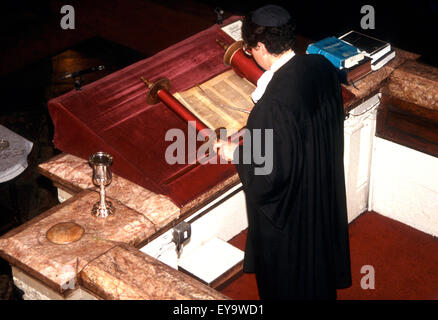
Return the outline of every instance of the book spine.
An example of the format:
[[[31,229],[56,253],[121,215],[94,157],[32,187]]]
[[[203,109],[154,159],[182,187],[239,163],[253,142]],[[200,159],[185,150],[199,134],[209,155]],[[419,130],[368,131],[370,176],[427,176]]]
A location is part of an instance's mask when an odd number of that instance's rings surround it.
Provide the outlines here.
[[[357,68],[359,69],[357,72],[353,73],[349,73],[347,76],[347,82],[350,83],[355,81],[361,78],[372,71],[370,66],[362,68]]]
[[[372,62],[371,67],[373,71],[375,71],[379,69],[395,57],[395,50],[392,50],[377,60]]]
[[[343,68],[343,61],[332,54],[326,51],[311,44],[312,45],[309,45],[307,49],[307,53],[312,54],[318,54],[322,55],[328,59],[336,68],[341,69]]]
[[[378,60],[389,52],[391,51],[391,46],[389,43],[387,46],[376,53],[372,55],[371,54],[373,61],[377,61]]]

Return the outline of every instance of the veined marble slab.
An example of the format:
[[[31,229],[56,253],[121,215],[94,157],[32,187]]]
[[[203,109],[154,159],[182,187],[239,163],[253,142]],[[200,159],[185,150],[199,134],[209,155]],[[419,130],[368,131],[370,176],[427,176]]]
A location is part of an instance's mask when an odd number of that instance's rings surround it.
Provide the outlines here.
[[[124,245],[114,247],[84,268],[80,274],[82,285],[89,290],[96,293],[104,299],[143,300],[149,299],[160,300],[175,300],[179,299],[190,300],[194,299],[207,300],[219,300],[230,299],[217,291],[172,268],[132,247]]]
[[[394,48],[396,55],[395,57],[380,69],[371,73],[359,80],[355,82],[355,86],[350,85],[345,87],[353,93],[356,97],[350,104],[350,106],[344,106],[349,110],[351,105],[363,102],[362,99],[367,97],[373,93],[379,90],[383,85],[383,83],[393,72],[397,68],[408,60],[413,60],[418,59],[420,55],[406,51],[396,48]]]
[[[389,94],[399,98],[425,107],[432,110],[438,111],[438,68],[420,63],[416,61],[408,61],[392,73],[388,83]]]
[[[157,230],[163,227],[180,216],[180,209],[166,196],[154,193],[117,175],[113,175],[111,184],[105,188],[107,196],[116,199],[128,207],[142,214],[156,226]],[[87,161],[78,157],[68,154],[63,154],[39,165],[40,172],[51,179],[55,179],[60,182],[68,185],[71,184],[74,189],[90,189],[97,190],[97,188],[92,182],[92,170]]]
[[[125,206],[116,200],[108,198],[116,209],[115,214],[104,219],[94,217],[91,213],[91,208],[99,199],[99,193],[88,190],[81,193],[21,226],[13,230],[0,238],[0,254],[10,262],[43,282],[58,292],[63,292],[68,289],[74,289],[77,284],[77,274],[89,263],[113,247],[121,243],[126,243],[134,246],[140,244],[156,232],[154,224],[143,215]],[[50,242],[46,237],[46,232],[53,226],[61,222],[75,222],[84,228],[85,232],[81,239],[75,242],[61,245]]]

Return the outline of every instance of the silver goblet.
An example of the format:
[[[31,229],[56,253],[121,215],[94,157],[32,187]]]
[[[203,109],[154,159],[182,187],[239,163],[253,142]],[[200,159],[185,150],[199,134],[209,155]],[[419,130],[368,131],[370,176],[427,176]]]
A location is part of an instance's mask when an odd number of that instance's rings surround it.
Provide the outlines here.
[[[92,211],[92,214],[97,217],[105,218],[115,212],[115,209],[110,201],[105,201],[105,186],[109,185],[112,180],[112,176],[110,168],[112,164],[113,158],[110,154],[103,152],[98,152],[89,156],[89,163],[93,170],[93,175],[92,180],[95,185],[100,187],[100,201],[94,204]]]

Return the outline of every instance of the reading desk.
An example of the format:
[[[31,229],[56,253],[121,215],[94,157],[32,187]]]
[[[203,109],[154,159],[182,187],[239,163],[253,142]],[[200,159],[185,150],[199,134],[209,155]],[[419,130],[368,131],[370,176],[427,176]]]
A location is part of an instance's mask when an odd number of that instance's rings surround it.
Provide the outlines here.
[[[184,261],[184,256],[196,257],[196,250],[219,239],[224,243],[247,227],[244,198],[239,179],[233,165],[213,164],[198,165],[186,164],[168,165],[165,158],[166,148],[170,142],[164,139],[168,129],[177,128],[187,132],[187,123],[161,103],[150,105],[146,103],[147,88],[139,78],[144,77],[152,81],[165,76],[171,81],[171,93],[183,92],[230,70],[223,63],[224,50],[215,42],[218,38],[227,43],[234,42],[215,25],[148,58],[83,87],[81,91],[72,91],[48,102],[55,129],[54,145],[64,153],[39,166],[40,172],[52,180],[59,189],[62,203],[0,238],[0,254],[12,264],[15,284],[25,291],[25,299],[228,299],[213,288],[219,288],[241,271],[243,253],[231,254],[231,250],[225,245],[218,246],[218,256],[224,252],[223,265],[222,271],[211,269],[209,275],[190,267],[190,261]],[[397,49],[396,58],[387,65],[357,82],[355,87],[344,87],[344,106],[347,114],[353,112],[353,120],[346,124],[346,135],[351,138],[362,127],[365,120],[372,124],[367,130],[367,153],[354,157],[353,138],[346,139],[346,163],[347,179],[359,170],[361,176],[369,177],[370,164],[363,166],[362,158],[371,159],[370,144],[374,136],[375,109],[366,109],[380,91],[394,71],[408,60],[415,60],[419,56]],[[107,188],[107,194],[116,208],[116,215],[99,222],[89,212],[99,195],[91,180],[91,169],[85,160],[95,151],[104,151],[113,155],[113,181]],[[86,229],[81,240],[63,245],[53,244],[44,236],[51,226],[70,220]],[[181,257],[179,267],[172,241],[172,228],[184,220],[192,224],[192,236]],[[361,204],[349,203],[349,221],[353,219],[364,210],[363,200]],[[368,189],[357,190],[355,184],[347,182],[348,199],[357,198],[357,192],[368,195]],[[298,37],[298,53],[303,53],[310,40]],[[365,118],[360,117],[363,110],[370,111]],[[238,19],[232,16],[225,24]],[[369,189],[369,178],[365,186]]]

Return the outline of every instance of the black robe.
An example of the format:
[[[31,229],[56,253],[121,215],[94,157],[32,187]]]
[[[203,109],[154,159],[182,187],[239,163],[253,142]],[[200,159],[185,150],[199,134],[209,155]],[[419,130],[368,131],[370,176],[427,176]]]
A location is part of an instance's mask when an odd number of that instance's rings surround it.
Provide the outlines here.
[[[251,134],[257,129],[273,129],[273,171],[260,175],[254,175],[254,169],[264,167],[253,160],[250,164],[243,163],[243,147],[237,148],[234,156],[240,160],[236,167],[245,192],[249,224],[244,263],[244,272],[255,272],[261,299],[336,299],[336,288],[351,287],[351,278],[348,229],[343,159],[344,143],[344,111],[340,86],[335,68],[322,55],[297,55],[276,71],[264,94],[254,107],[248,119],[247,128]],[[263,153],[265,147],[262,142]]]

